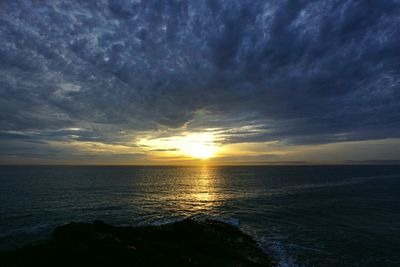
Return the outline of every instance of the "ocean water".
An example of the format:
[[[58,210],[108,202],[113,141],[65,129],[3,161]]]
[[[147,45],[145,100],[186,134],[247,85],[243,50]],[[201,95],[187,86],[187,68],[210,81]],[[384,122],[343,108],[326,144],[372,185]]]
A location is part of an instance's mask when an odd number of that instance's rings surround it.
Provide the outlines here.
[[[55,227],[71,221],[88,222],[98,219],[118,225],[132,225],[161,224],[192,216],[199,220],[210,218],[221,220],[236,225],[254,237],[264,249],[278,259],[280,266],[400,266],[400,166],[254,166],[220,167],[203,166],[193,167],[94,167],[36,166],[24,167],[0,166],[0,250],[6,250],[39,242],[48,238]]]

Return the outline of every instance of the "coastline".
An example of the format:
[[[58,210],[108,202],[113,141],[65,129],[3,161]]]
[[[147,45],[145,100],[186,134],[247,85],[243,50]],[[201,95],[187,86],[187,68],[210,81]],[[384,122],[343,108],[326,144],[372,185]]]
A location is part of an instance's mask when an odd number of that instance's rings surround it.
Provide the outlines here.
[[[0,262],[2,266],[133,266],[276,266],[275,261],[271,256],[264,253],[258,246],[254,239],[237,228],[224,222],[209,220],[201,222],[190,219],[156,226],[124,227],[117,227],[97,220],[93,224],[83,223],[70,223],[55,229],[52,235],[52,239],[42,244],[25,247],[11,251],[0,253]]]

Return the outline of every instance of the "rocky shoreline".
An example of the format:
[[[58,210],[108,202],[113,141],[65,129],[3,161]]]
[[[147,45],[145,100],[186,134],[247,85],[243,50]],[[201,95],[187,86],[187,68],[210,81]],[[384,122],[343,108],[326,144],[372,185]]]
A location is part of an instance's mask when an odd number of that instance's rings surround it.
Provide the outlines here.
[[[235,227],[222,222],[210,220],[200,222],[188,219],[173,223],[157,226],[129,227],[116,227],[97,220],[93,224],[81,223],[72,223],[56,228],[52,235],[52,239],[45,243],[38,245],[26,247],[17,250],[6,252],[0,254],[0,266],[124,266],[275,266],[273,258],[263,252],[252,238]]]

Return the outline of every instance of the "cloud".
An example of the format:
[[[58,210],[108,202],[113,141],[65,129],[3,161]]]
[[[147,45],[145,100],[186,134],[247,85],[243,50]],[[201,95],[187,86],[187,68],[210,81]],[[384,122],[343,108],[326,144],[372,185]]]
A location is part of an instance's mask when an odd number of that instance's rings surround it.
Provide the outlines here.
[[[69,94],[79,92],[81,89],[79,85],[75,85],[70,83],[62,83],[59,85],[59,89],[54,92],[54,95],[59,98],[69,97],[68,96]]]
[[[3,1],[0,5],[0,118],[0,137],[6,141],[43,142],[76,140],[109,144],[130,142],[144,132],[153,131],[155,136],[160,129],[194,131],[215,128],[224,138],[223,143],[280,141],[288,145],[301,144],[314,144],[400,137],[400,2],[393,0],[371,1],[294,1],[270,0],[188,1],[184,0],[152,1],[105,0],[93,2],[71,1]],[[59,131],[66,128],[82,128],[80,132]]]

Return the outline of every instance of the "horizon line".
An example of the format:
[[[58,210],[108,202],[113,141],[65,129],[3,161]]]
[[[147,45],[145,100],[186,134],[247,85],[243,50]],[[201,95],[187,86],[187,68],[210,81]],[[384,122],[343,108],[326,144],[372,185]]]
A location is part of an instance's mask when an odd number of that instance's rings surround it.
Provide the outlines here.
[[[120,167],[174,167],[197,166],[327,166],[366,165],[394,165],[392,166],[400,165],[400,160],[371,160],[359,161],[349,160],[347,161],[322,161],[318,162],[310,161],[286,161],[266,162],[256,162],[248,163],[250,162],[230,163],[212,163],[204,162],[175,164],[162,164],[158,163],[154,164],[149,163],[147,164],[109,164],[111,163],[103,164],[102,163],[96,164],[97,163],[91,164],[67,163],[0,163],[0,166],[68,166],[89,166]]]

